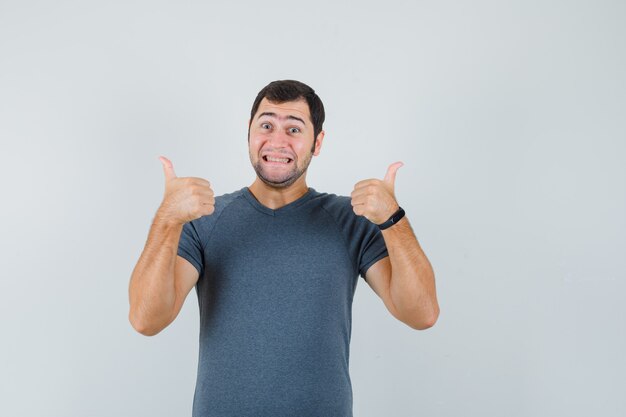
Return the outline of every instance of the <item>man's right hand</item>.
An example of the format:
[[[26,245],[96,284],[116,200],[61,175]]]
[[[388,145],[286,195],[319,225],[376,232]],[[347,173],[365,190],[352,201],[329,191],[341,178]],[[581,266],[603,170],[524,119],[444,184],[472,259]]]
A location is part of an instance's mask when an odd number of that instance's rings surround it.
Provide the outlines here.
[[[205,179],[193,177],[184,177],[178,178],[175,173],[172,162],[168,159],[162,156],[158,158],[162,161],[165,177],[165,190],[163,200],[158,210],[158,217],[167,221],[183,225],[188,222],[206,215],[211,215],[214,211],[214,206],[215,202],[214,193],[209,182]]]

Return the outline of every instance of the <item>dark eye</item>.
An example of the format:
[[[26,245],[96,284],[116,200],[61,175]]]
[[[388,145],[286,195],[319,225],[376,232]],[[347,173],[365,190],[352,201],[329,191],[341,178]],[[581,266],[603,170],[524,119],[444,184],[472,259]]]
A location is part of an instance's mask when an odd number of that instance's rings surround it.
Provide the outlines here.
[[[289,129],[290,133],[299,133],[300,131],[300,129],[296,127],[293,127]]]
[[[272,126],[268,123],[264,123],[261,125],[262,129],[270,129],[271,127]]]

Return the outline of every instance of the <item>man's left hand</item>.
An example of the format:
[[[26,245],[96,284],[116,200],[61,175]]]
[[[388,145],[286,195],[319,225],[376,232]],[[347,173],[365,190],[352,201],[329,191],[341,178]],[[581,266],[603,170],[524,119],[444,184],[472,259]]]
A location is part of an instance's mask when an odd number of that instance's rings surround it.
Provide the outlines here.
[[[395,197],[394,188],[396,172],[404,164],[401,162],[395,162],[389,166],[386,174],[383,180],[375,179],[369,179],[358,182],[355,186],[351,196],[351,203],[355,214],[364,216],[373,223],[380,224],[388,220],[399,208],[398,204]]]

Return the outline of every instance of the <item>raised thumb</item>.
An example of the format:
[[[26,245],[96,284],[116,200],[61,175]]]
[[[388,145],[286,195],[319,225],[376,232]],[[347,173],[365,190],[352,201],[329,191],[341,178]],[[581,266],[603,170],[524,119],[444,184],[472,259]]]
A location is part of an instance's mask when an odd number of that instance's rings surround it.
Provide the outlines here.
[[[159,159],[161,160],[163,167],[166,182],[176,178],[177,177],[174,171],[173,165],[171,161],[165,157],[160,155]]]
[[[403,166],[402,162],[399,161],[394,163],[389,166],[385,176],[384,181],[385,182],[393,187],[394,187],[396,174],[398,169]]]

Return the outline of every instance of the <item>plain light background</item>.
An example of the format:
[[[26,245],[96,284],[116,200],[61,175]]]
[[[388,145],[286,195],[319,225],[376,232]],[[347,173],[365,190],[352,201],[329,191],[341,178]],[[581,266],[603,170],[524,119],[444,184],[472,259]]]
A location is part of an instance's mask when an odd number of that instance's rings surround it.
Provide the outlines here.
[[[351,364],[355,416],[625,416],[626,344],[624,293],[626,289],[626,4],[622,1],[262,1],[258,2],[124,1],[0,1],[1,275],[0,416],[190,416],[196,374],[199,320],[195,289],[175,322],[154,338],[137,334],[128,323],[128,282],[163,194],[164,179],[159,154],[172,159],[177,175],[207,178],[218,195],[252,184],[255,176],[247,155],[246,125],[254,96],[269,81],[292,78],[310,84],[320,95],[327,110],[326,136],[320,156],[312,160],[307,179],[316,190],[348,196],[358,180],[383,177],[390,163],[404,161],[396,180],[396,194],[435,270],[441,315],[435,327],[420,333],[395,320],[361,278],[354,301]]]

